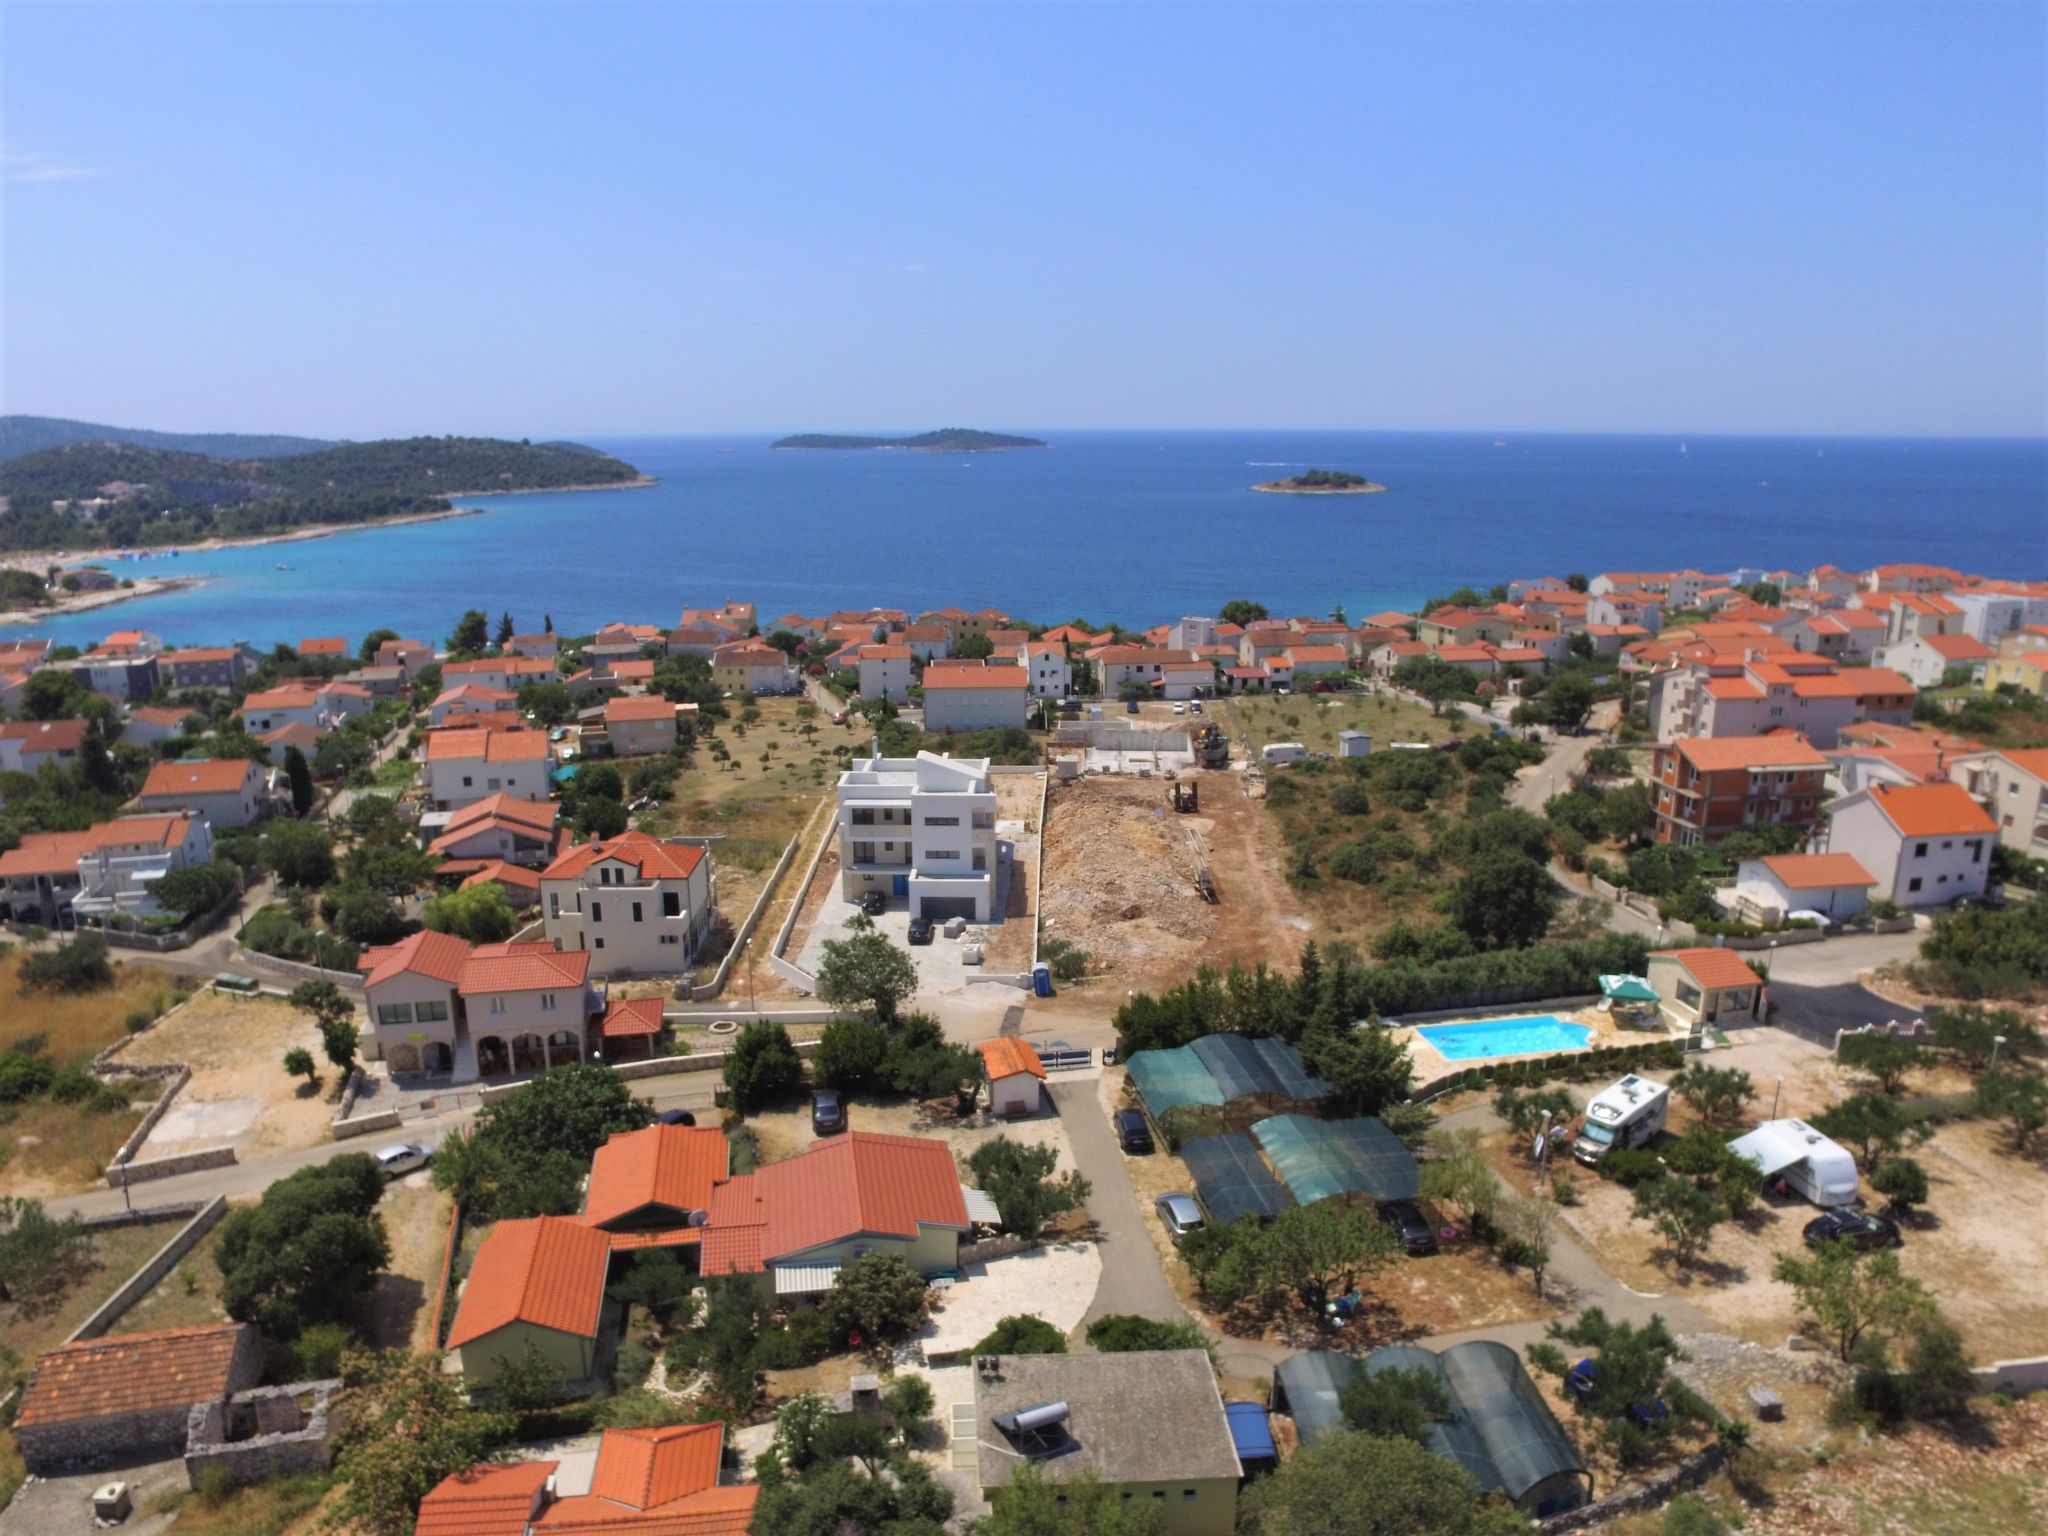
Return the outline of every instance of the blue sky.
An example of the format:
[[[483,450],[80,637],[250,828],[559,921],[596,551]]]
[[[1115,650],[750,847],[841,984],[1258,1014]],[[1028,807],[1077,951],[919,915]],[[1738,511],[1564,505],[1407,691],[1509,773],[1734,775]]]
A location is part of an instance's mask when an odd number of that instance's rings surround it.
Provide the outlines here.
[[[160,427],[361,436],[448,431],[517,435],[969,425],[2038,434],[2048,425],[2048,175],[2043,8],[2037,5],[935,5],[9,4],[0,41],[5,409]]]

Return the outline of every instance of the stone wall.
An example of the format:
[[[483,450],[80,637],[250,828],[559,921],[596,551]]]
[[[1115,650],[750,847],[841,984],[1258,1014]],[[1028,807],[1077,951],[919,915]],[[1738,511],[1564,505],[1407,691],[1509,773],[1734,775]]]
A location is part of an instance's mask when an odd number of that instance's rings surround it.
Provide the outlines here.
[[[343,1140],[377,1132],[400,1129],[402,1122],[401,1112],[394,1109],[348,1118],[336,1118],[330,1124],[330,1139]]]
[[[82,1218],[80,1223],[89,1231],[112,1230],[173,1220],[186,1220],[202,1210],[207,1202],[195,1200],[151,1206],[143,1206]]]
[[[1979,1368],[1973,1373],[1983,1390],[2019,1393],[2048,1389],[2048,1357],[2034,1357],[2028,1359],[1995,1361],[1988,1367]]]
[[[248,1390],[221,1401],[193,1404],[187,1417],[185,1463],[189,1478],[196,1487],[202,1473],[218,1467],[232,1485],[240,1485],[302,1472],[324,1470],[331,1461],[338,1424],[331,1402],[343,1383],[335,1379]]]
[[[1659,1507],[1678,1494],[1703,1485],[1722,1466],[1726,1455],[1717,1443],[1704,1448],[1646,1482],[1628,1487],[1588,1504],[1537,1522],[1535,1528],[1545,1536],[1591,1528],[1628,1514]]]
[[[184,1404],[167,1408],[90,1420],[15,1427],[20,1453],[30,1471],[42,1476],[107,1467],[137,1451],[176,1448],[183,1444],[189,1410]]]
[[[361,991],[364,978],[360,973],[334,971],[250,950],[237,939],[232,945],[237,961],[260,971],[267,969],[301,981],[330,981],[347,991]]]
[[[123,1314],[153,1288],[227,1213],[226,1198],[218,1196],[205,1204],[100,1307],[80,1324],[64,1342],[71,1343],[98,1337],[106,1332]],[[123,1213],[122,1217],[141,1217],[141,1213]]]
[[[237,1159],[234,1147],[221,1147],[115,1165],[106,1170],[105,1182],[110,1189],[203,1170],[236,1165]]]
[[[717,997],[727,983],[733,967],[738,961],[799,850],[804,829],[799,829],[789,842],[747,916],[734,932],[725,954],[711,980],[689,990],[693,1001]]]

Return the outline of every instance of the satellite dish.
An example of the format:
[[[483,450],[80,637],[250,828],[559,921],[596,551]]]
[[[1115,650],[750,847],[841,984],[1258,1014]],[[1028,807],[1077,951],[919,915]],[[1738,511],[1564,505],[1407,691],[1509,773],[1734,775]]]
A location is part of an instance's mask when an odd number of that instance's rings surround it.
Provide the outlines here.
[[[692,1209],[687,1212],[686,1223],[689,1227],[696,1228],[704,1227],[708,1222],[708,1211],[704,1209]]]

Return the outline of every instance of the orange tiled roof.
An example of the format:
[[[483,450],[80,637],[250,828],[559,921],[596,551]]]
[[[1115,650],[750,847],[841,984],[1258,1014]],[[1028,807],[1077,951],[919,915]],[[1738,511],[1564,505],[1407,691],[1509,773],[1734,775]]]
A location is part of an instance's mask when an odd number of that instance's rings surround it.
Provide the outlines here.
[[[678,1211],[709,1210],[713,1189],[729,1176],[729,1153],[723,1132],[716,1127],[656,1125],[637,1131],[613,1135],[595,1152],[582,1219],[592,1226],[604,1225],[652,1205],[668,1207]],[[657,1028],[660,999],[647,999],[656,1005]]]
[[[49,721],[23,721],[0,725],[0,740],[22,742],[24,751],[41,752],[47,751],[74,752],[78,750],[91,724],[82,718]]]
[[[121,817],[98,824],[89,831],[92,849],[135,846],[170,848],[181,846],[194,820],[190,813],[144,815]]]
[[[452,985],[458,982],[470,952],[467,941],[455,935],[422,930],[392,945],[370,949],[363,956],[359,966],[366,971],[365,987],[376,987],[402,974],[421,974]]]
[[[0,854],[0,878],[71,875],[75,873],[78,859],[96,846],[96,830],[89,829],[75,832],[25,832],[18,847]]]
[[[2044,783],[2048,783],[2048,747],[2035,749],[2015,750],[2010,749],[1999,752],[1998,756],[2010,765]],[[0,857],[0,873],[5,871],[5,859]]]
[[[315,637],[301,640],[296,648],[297,652],[300,656],[329,656],[346,655],[348,649],[346,641],[343,637]]]
[[[642,1509],[653,1509],[716,1485],[724,1434],[723,1423],[714,1422],[655,1429],[607,1430],[602,1438],[590,1488],[590,1496]]]
[[[437,842],[472,831],[480,824],[501,821],[536,835],[552,833],[557,819],[556,803],[535,801],[501,792],[488,796],[452,814]]]
[[[477,1250],[446,1345],[454,1350],[518,1321],[586,1338],[596,1335],[610,1255],[606,1235],[570,1218],[544,1217],[502,1220],[491,1229]]]
[[[539,875],[533,870],[498,859],[486,861],[460,883],[464,889],[490,882],[538,895]]]
[[[1870,792],[1873,801],[1904,837],[1993,834],[1998,830],[1990,815],[1958,785],[1949,782],[1905,786],[1875,785]]]
[[[481,945],[474,948],[462,968],[457,990],[464,996],[504,992],[548,990],[584,986],[592,957],[588,950],[561,951],[544,942]],[[580,1028],[581,1019],[573,1021]]]
[[[605,1039],[634,1038],[658,1035],[663,1027],[662,1000],[657,996],[610,1000],[601,1023],[601,1034]]]
[[[573,845],[543,871],[543,879],[569,879],[579,877],[601,860],[616,859],[635,868],[644,878],[688,879],[706,856],[702,847],[668,843],[636,828],[611,839]]]
[[[988,689],[1025,690],[1030,682],[1023,668],[1013,664],[992,666],[972,663],[954,667],[928,666],[923,679],[925,691]]]
[[[556,1461],[536,1461],[501,1465],[483,1464],[444,1479],[421,1500],[414,1536],[523,1536],[541,1490],[559,1467]]]
[[[976,1043],[983,1058],[987,1074],[992,1081],[1012,1075],[1027,1074],[1043,1079],[1046,1075],[1044,1067],[1035,1049],[1018,1036],[1005,1036]]]
[[[1722,948],[1700,947],[1656,952],[1675,957],[1682,966],[1703,988],[1716,989],[1758,985],[1759,979],[1735,951]]]
[[[603,708],[607,723],[657,722],[665,720],[673,723],[676,716],[676,705],[668,699],[659,695],[619,697],[608,700]]]
[[[1677,739],[1670,745],[1703,773],[1738,770],[1823,769],[1828,765],[1825,757],[1801,737],[1794,734],[1782,736],[1710,738],[1694,737]]]
[[[1878,882],[1853,855],[1838,853],[1814,853],[1765,857],[1761,862],[1787,888],[1797,890],[1852,886],[1873,886]]]
[[[759,1227],[758,1252],[752,1267],[859,1233],[914,1238],[921,1224],[968,1229],[965,1204],[949,1144],[940,1140],[852,1132],[814,1146],[801,1155],[761,1168],[748,1179],[752,1187],[721,1200],[741,1180],[729,1180],[714,1197],[704,1252],[704,1273],[733,1272],[714,1268],[714,1238],[726,1213],[744,1227]],[[745,1208],[745,1196],[759,1203],[753,1212]]]
[[[428,733],[426,758],[430,761],[477,759],[489,761],[545,760],[549,754],[546,734],[540,731],[496,730],[472,727]]]
[[[229,1389],[235,1348],[248,1325],[226,1324],[110,1336],[63,1346],[38,1357],[14,1421],[18,1427],[86,1421],[191,1403],[224,1395]]]

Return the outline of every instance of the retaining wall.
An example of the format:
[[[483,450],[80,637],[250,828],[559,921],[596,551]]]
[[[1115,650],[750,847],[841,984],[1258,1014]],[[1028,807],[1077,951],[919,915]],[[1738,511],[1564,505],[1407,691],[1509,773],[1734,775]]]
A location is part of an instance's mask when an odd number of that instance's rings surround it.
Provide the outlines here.
[[[81,1225],[90,1231],[111,1230],[177,1219],[188,1219],[200,1211],[206,1202],[195,1200],[134,1208],[81,1218]]]
[[[330,981],[347,990],[361,991],[364,979],[360,973],[335,971],[250,950],[237,939],[233,944],[233,951],[238,961],[259,969],[272,969],[299,980]]]
[[[2048,1389],[2048,1357],[2034,1357],[2029,1359],[1995,1361],[1988,1367],[1978,1368],[1972,1373],[1985,1391],[2003,1391],[2015,1394]]]
[[[403,1118],[398,1110],[393,1109],[359,1116],[349,1119],[337,1118],[330,1123],[330,1140],[345,1140],[376,1132],[400,1129]]]
[[[843,1010],[826,1005],[808,1006],[795,1005],[787,1007],[706,1009],[665,1011],[663,1018],[668,1024],[702,1027],[721,1020],[730,1020],[741,1025],[758,1020],[794,1025],[824,1025],[846,1015]]]
[[[221,1147],[164,1157],[113,1165],[106,1170],[105,1181],[110,1189],[202,1170],[236,1165],[237,1158],[233,1147]]]
[[[433,1327],[430,1337],[433,1347],[439,1348],[445,1337],[444,1323],[447,1318],[447,1308],[452,1288],[453,1272],[460,1246],[462,1229],[462,1209],[457,1201],[453,1206],[437,1285]]]
[[[621,1078],[629,1080],[716,1070],[721,1068],[729,1052],[720,1050],[617,1063],[612,1067]],[[480,1101],[486,1105],[514,1095],[528,1085],[529,1080],[484,1086],[478,1089]],[[817,1052],[819,1041],[793,1041],[795,1054],[806,1059]]]
[[[71,1343],[99,1337],[164,1277],[228,1213],[225,1197],[217,1196],[208,1202],[119,1288],[112,1296],[79,1325],[64,1342]]]
[[[740,957],[799,849],[808,822],[791,839],[741,926],[737,929],[712,979],[708,983],[692,986],[690,994],[693,1000],[715,998],[725,987],[733,967]],[[793,914],[800,903],[792,906]]]
[[[768,956],[770,971],[784,981],[807,992],[815,992],[816,977],[783,957],[801,914],[824,854],[832,845],[837,836],[838,826],[836,813],[829,817],[805,870],[804,876],[793,897],[790,908],[778,930]]]
[[[1590,1528],[1631,1513],[1657,1508],[1678,1494],[1703,1485],[1725,1462],[1725,1453],[1717,1443],[1692,1454],[1673,1467],[1642,1483],[1537,1522],[1535,1528],[1546,1536]]]
[[[164,1091],[116,1152],[107,1170],[110,1185],[114,1171],[130,1163],[150,1133],[168,1110],[176,1094],[188,1084],[192,1075],[189,1065],[175,1064],[166,1072],[143,1069],[132,1072],[117,1072],[111,1075],[132,1076],[166,1076],[169,1080]]]

